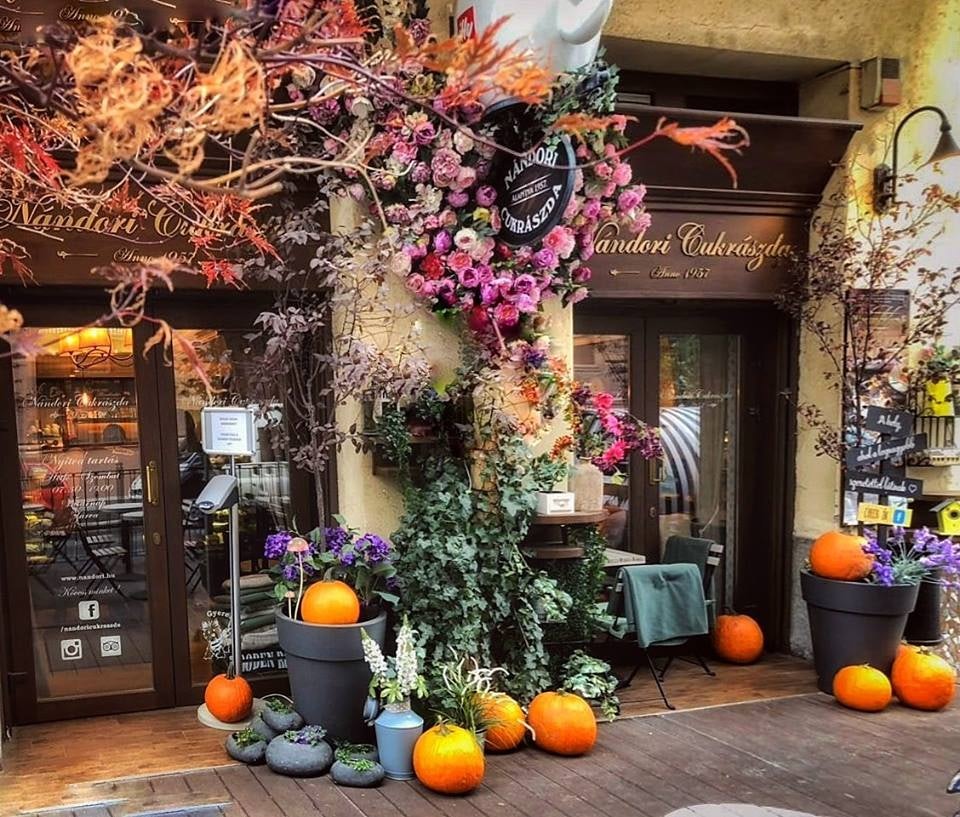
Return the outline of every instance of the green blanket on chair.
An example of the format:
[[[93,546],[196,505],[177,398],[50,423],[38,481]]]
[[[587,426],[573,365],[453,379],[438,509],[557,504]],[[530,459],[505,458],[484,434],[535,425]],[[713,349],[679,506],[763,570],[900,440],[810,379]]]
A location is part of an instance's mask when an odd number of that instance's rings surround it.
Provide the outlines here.
[[[708,633],[708,620],[700,570],[693,564],[670,564],[630,566],[619,570],[619,579],[623,584],[626,616],[636,631],[638,643],[642,649],[661,642],[704,634]]]

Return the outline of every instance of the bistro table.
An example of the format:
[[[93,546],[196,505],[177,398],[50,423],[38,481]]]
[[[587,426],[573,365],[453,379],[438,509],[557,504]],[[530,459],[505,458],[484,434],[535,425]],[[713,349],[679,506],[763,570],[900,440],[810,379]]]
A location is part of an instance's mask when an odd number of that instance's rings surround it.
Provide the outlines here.
[[[138,525],[143,526],[143,501],[120,501],[101,505],[101,511],[117,515],[120,520],[120,535],[121,545],[124,549],[124,567],[127,574],[120,580],[131,581],[139,581],[146,577],[142,574],[133,574],[131,532],[131,528]]]
[[[609,514],[605,509],[597,512],[579,512],[563,514],[537,514],[531,524],[531,530],[527,541],[520,547],[529,557],[538,560],[577,559],[584,557],[583,547],[570,545],[569,538],[570,529],[583,526],[596,525],[604,521]],[[560,537],[558,542],[556,536],[558,531]]]

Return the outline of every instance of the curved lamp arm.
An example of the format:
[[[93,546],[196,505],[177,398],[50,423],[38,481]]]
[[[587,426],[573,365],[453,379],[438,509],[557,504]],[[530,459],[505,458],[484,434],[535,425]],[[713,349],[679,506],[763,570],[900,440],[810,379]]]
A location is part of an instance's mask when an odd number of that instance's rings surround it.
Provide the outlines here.
[[[939,158],[940,148],[946,142],[952,142],[950,121],[943,110],[939,107],[931,105],[926,105],[917,108],[906,115],[895,128],[893,140],[892,167],[885,164],[878,165],[874,171],[875,201],[875,209],[879,212],[885,212],[895,203],[897,183],[899,137],[904,126],[913,118],[919,114],[927,112],[934,112],[939,115],[941,122],[940,130],[941,134],[941,139],[937,149],[926,164]]]

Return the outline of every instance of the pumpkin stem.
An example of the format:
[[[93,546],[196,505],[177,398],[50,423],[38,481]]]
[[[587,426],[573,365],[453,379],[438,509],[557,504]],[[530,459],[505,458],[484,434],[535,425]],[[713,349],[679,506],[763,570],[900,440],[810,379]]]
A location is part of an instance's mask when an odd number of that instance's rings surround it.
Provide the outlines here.
[[[237,675],[234,662],[232,659],[228,664],[226,672],[226,676],[229,680],[233,680]]]

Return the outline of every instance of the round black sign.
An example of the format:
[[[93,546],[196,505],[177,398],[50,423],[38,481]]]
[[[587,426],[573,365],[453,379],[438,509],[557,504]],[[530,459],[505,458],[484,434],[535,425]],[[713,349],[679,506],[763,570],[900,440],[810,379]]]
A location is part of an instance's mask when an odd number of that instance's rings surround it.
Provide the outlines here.
[[[564,135],[534,148],[521,158],[513,158],[502,166],[502,175],[499,181],[497,202],[500,206],[501,229],[497,237],[505,243],[514,247],[534,244],[541,239],[560,221],[573,193],[575,174],[575,156],[569,137]]]

